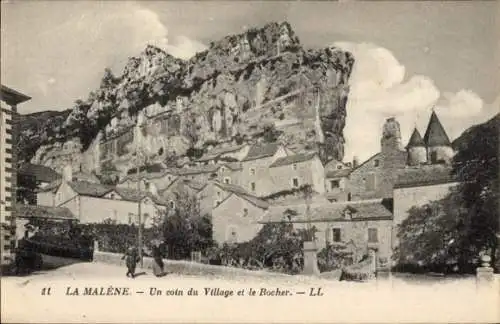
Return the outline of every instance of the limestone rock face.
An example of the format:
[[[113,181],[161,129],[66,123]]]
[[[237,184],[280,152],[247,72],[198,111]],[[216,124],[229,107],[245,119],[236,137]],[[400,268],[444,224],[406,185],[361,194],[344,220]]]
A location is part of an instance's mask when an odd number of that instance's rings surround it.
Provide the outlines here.
[[[107,68],[99,87],[90,93],[87,99],[77,101],[62,123],[52,130],[56,134],[49,140],[45,130],[24,129],[23,136],[33,132],[42,139],[39,148],[30,148],[37,153],[24,157],[43,164],[49,163],[45,156],[46,152],[52,152],[55,160],[64,160],[61,148],[68,141],[79,142],[80,160],[84,169],[95,169],[95,158],[85,157],[99,133],[106,139],[134,127],[140,117],[146,125],[142,142],[151,154],[170,151],[180,157],[191,147],[204,148],[208,144],[233,142],[237,138],[251,142],[265,140],[266,130],[271,126],[276,131],[277,139],[296,149],[320,148],[325,156],[342,159],[344,142],[343,131],[346,113],[345,108],[349,93],[348,80],[355,60],[350,53],[331,47],[315,50],[303,48],[296,34],[287,22],[268,24],[260,28],[252,28],[239,35],[231,35],[209,45],[208,49],[198,53],[189,60],[178,59],[158,48],[149,45],[138,57],[130,58],[121,75],[116,76]]]

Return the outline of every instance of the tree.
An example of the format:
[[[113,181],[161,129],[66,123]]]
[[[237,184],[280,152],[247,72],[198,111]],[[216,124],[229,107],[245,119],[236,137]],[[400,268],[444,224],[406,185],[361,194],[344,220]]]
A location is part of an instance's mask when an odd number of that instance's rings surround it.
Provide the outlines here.
[[[191,251],[200,251],[205,250],[213,245],[212,236],[212,226],[210,217],[207,215],[201,215],[199,203],[198,199],[194,196],[183,190],[181,190],[177,196],[174,209],[169,209],[165,215],[163,227],[164,241],[168,247],[169,257],[175,259],[182,259],[189,258]]]
[[[411,208],[407,219],[402,222],[398,229],[399,245],[396,252],[397,257],[401,263],[416,264],[427,269],[438,266],[442,269],[451,264],[459,271],[463,272],[472,270],[479,256],[484,253],[489,254],[497,271],[499,270],[498,260],[499,242],[499,197],[498,150],[499,146],[498,137],[499,114],[495,118],[484,124],[471,128],[455,141],[457,148],[457,153],[454,157],[452,174],[459,181],[459,185],[455,188],[443,199],[431,202],[424,206]]]
[[[467,208],[467,213],[460,220],[460,225],[465,233],[462,244],[464,248],[470,246],[477,250],[483,250],[492,257],[493,264],[495,265],[499,248],[499,201],[500,197],[499,192],[500,181],[499,176],[499,134],[500,114],[483,124],[474,127],[465,132],[458,140],[458,151],[453,160],[453,173],[460,181],[459,193],[463,207]]]

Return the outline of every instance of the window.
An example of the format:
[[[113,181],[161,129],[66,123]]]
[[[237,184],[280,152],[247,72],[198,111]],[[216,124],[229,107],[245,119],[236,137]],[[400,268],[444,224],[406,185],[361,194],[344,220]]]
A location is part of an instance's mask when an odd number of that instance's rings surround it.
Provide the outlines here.
[[[62,193],[60,192],[58,193],[57,194],[57,198],[58,202],[62,201]]]
[[[333,242],[341,242],[341,229],[339,228],[333,228],[332,231],[333,238]]]
[[[293,170],[297,170],[297,164],[293,164]]]
[[[380,163],[378,159],[377,159],[375,160],[374,161],[374,166],[377,167],[381,164]]]
[[[145,190],[149,190],[150,188],[150,183],[149,182],[145,182]]]
[[[171,209],[175,209],[175,202],[174,201],[170,201],[169,204]]]
[[[246,217],[248,216],[248,210],[249,209],[245,208],[243,210],[243,216]]]
[[[298,188],[299,186],[299,182],[298,178],[293,178],[292,181],[292,185],[294,188]]]
[[[113,193],[111,193],[110,196],[111,199],[115,199],[115,194]]]
[[[256,190],[256,186],[255,182],[252,182],[251,185],[251,190],[254,191]]]
[[[339,170],[342,169],[342,165],[338,164],[340,165],[337,165],[337,169]]]
[[[220,170],[221,173],[224,173],[225,171],[225,167],[221,167]]]
[[[255,173],[255,168],[250,168],[250,173],[251,175],[255,175],[256,171]]]
[[[219,191],[217,191],[217,196],[220,197],[221,196],[221,192]]]
[[[378,233],[377,228],[369,228],[368,231],[368,242],[371,243],[377,243],[378,241]]]
[[[225,177],[224,179],[224,183],[229,184],[231,183],[231,179],[229,177]]]
[[[349,192],[347,196],[347,200],[350,201],[352,200],[352,194]]]
[[[133,223],[134,215],[133,213],[129,213],[128,216],[128,224],[131,225]]]
[[[142,222],[144,225],[147,221],[149,217],[149,213],[144,213],[143,216]]]
[[[332,180],[331,179],[330,184],[331,189],[336,189],[340,187],[340,185],[339,180]]]
[[[238,235],[236,226],[228,226],[227,234],[227,238],[228,243],[234,243],[238,242]]]

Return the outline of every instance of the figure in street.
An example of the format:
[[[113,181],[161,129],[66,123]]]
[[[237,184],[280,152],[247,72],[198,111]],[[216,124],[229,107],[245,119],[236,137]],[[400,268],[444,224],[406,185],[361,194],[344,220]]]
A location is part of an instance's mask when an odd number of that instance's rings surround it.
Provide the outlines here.
[[[152,256],[154,260],[153,268],[153,272],[155,276],[159,277],[164,275],[164,266],[162,248],[162,242],[158,240],[154,240],[152,243]]]
[[[122,258],[123,259],[121,260],[126,259],[126,265],[128,270],[126,274],[127,277],[132,276],[130,277],[135,278],[135,271],[137,263],[140,261],[139,256],[137,252],[137,249],[133,247],[130,247]]]

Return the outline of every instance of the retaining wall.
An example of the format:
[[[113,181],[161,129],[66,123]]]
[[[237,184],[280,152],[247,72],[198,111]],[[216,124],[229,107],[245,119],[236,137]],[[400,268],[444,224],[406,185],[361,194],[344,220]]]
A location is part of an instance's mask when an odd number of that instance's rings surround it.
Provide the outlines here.
[[[231,277],[264,277],[289,278],[290,275],[264,271],[255,271],[231,267],[211,265],[187,261],[181,261],[164,259],[165,267],[165,271],[169,273],[176,273],[186,275],[220,276]],[[94,255],[93,262],[111,264],[125,267],[125,260],[121,259],[123,255],[114,253],[98,251],[94,251]],[[153,258],[149,257],[143,257],[143,265],[142,269],[152,269],[153,263]]]

